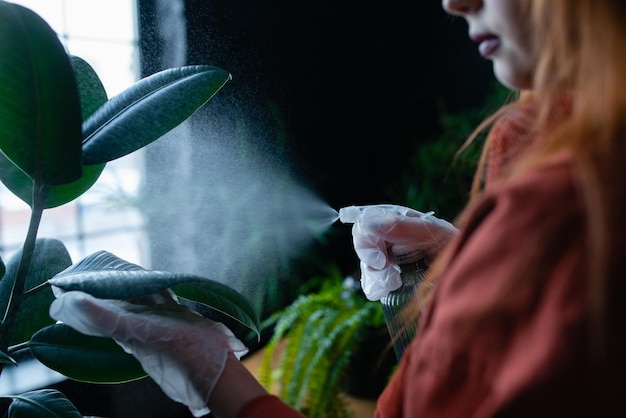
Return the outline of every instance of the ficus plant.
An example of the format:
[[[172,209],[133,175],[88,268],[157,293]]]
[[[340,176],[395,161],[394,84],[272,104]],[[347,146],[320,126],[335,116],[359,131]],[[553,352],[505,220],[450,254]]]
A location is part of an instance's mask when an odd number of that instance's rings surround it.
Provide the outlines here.
[[[96,182],[106,163],[135,151],[154,141],[184,121],[216,94],[231,77],[227,71],[213,66],[203,65],[172,68],[142,79],[120,94],[109,99],[97,74],[84,60],[68,55],[54,32],[46,22],[29,9],[0,0],[0,181],[30,207],[31,217],[22,248],[8,260],[0,260],[0,371],[15,364],[14,355],[20,350],[30,350],[39,361],[71,379],[97,383],[119,383],[146,377],[139,363],[110,339],[83,335],[63,324],[58,324],[47,314],[53,298],[52,285],[64,291],[81,290],[100,298],[135,299],[171,288],[181,301],[204,315],[225,319],[241,339],[260,332],[257,314],[245,297],[220,282],[204,277],[149,270],[121,259],[109,252],[100,251],[74,263],[62,241],[38,238],[38,229],[44,210],[69,203],[84,193]],[[0,397],[0,408],[7,417],[82,417],[74,405],[57,390],[35,390],[23,394]]]

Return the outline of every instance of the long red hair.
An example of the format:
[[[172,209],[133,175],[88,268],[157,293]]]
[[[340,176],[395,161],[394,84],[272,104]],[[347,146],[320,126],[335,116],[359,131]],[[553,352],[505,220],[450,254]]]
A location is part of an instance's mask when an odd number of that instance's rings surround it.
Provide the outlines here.
[[[523,6],[523,14],[530,22],[537,64],[532,91],[521,95],[521,99],[501,109],[477,129],[483,129],[531,100],[536,109],[530,130],[541,133],[542,141],[511,167],[508,175],[512,177],[522,174],[540,165],[548,158],[564,149],[572,151],[581,176],[581,193],[588,218],[587,231],[589,242],[589,298],[591,309],[591,337],[598,358],[610,362],[626,355],[621,319],[616,317],[620,305],[626,302],[616,298],[626,295],[625,265],[626,233],[626,27],[626,2],[619,0],[520,0]],[[477,172],[473,195],[479,195],[488,156],[485,152]],[[445,252],[431,268],[429,280],[435,283],[446,258]],[[544,263],[536,263],[534,273],[538,277],[544,276],[550,267]],[[418,321],[420,314],[415,303],[407,312],[408,320]],[[566,102],[568,117],[555,119],[550,117]],[[538,249],[537,258],[551,253],[550,247]],[[527,276],[512,271],[513,280],[528,280]],[[431,287],[425,287],[420,298],[428,300]]]

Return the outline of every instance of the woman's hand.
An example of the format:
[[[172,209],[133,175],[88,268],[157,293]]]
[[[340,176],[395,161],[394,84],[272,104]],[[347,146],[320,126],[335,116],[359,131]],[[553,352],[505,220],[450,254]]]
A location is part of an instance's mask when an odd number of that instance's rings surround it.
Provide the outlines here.
[[[360,260],[362,276],[361,281],[363,291],[369,300],[378,300],[401,286],[400,273],[394,258],[396,256],[420,250],[424,252],[426,264],[429,264],[439,253],[442,248],[457,234],[457,230],[451,223],[433,216],[432,212],[424,213],[405,207],[394,205],[374,205],[344,208],[340,212],[340,219],[345,222],[355,222],[352,231],[355,250]]]
[[[50,308],[50,316],[85,334],[112,338],[126,351],[136,357],[146,372],[162,389],[167,396],[186,405],[195,416],[203,416],[210,412],[208,406],[213,392],[224,393],[224,388],[215,389],[217,382],[225,375],[223,379],[240,388],[249,388],[249,392],[234,391],[238,395],[227,402],[217,402],[218,408],[229,407],[222,416],[230,416],[230,410],[235,410],[248,400],[265,392],[252,376],[244,373],[243,381],[239,382],[231,376],[241,375],[245,368],[236,360],[249,350],[223,324],[206,319],[176,302],[174,294],[165,293],[156,294],[136,304],[127,301],[98,299],[84,292],[71,291],[59,295]]]

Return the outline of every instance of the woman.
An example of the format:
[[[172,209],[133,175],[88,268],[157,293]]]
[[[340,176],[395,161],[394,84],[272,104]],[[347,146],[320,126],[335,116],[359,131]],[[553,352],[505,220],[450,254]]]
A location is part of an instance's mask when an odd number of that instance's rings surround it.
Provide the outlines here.
[[[626,157],[626,89],[622,86],[626,73],[626,3],[620,0],[443,0],[444,9],[465,19],[481,54],[493,62],[495,76],[510,88],[527,91],[519,101],[499,111],[489,122],[494,123],[477,176],[473,198],[459,220],[458,233],[441,220],[399,217],[394,211],[366,210],[355,225],[354,240],[366,280],[375,280],[394,270],[386,255],[395,244],[424,249],[434,260],[429,275],[438,282],[426,313],[409,313],[412,320],[420,320],[420,330],[379,402],[376,417],[509,417],[602,416],[623,409],[626,341],[621,319],[626,317],[621,301],[626,294],[621,258],[626,249],[626,185],[622,166]],[[207,325],[213,335],[210,355],[175,342],[159,345],[150,337],[139,342],[134,333],[135,325],[160,323],[152,335],[171,330],[173,325],[139,314],[119,320],[125,309],[72,292],[59,297],[50,314],[85,332],[112,336],[140,359],[151,354],[164,358],[190,359],[187,365],[176,365],[201,406],[189,407],[199,416],[207,404],[218,417],[302,416],[267,393],[235,358],[225,332]],[[212,371],[197,371],[192,364],[213,364]],[[169,395],[167,383],[149,371]],[[172,397],[189,404],[185,394]]]

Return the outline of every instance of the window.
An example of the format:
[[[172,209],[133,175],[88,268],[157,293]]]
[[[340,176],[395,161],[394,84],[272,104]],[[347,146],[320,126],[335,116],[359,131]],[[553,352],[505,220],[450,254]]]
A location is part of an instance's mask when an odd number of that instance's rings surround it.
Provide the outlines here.
[[[131,262],[144,265],[148,263],[144,242],[141,215],[132,205],[140,182],[141,153],[134,154],[109,163],[99,180],[87,193],[75,201],[59,207],[45,211],[39,233],[39,237],[58,238],[66,244],[74,262],[88,255],[100,249],[106,249]],[[135,0],[13,0],[12,2],[29,8],[39,14],[56,31],[69,53],[85,59],[94,69],[102,80],[109,97],[119,93],[137,80],[139,72],[137,32],[137,16]],[[22,245],[27,228],[30,210],[27,205],[0,185],[0,252],[5,260]]]
[[[44,212],[39,232],[40,237],[56,238],[64,242],[75,262],[96,251],[106,249],[131,262],[146,266],[148,261],[141,214],[132,203],[136,197],[139,186],[142,160],[141,153],[135,153],[108,164],[97,183],[87,193],[71,203]],[[138,79],[139,70],[136,0],[12,0],[36,12],[54,29],[70,54],[81,57],[91,65],[101,78],[109,97],[119,93]],[[21,247],[27,231],[30,213],[29,207],[0,184],[0,253],[5,261]],[[0,394],[16,393],[37,388],[65,379],[62,375],[47,369],[36,361],[25,363],[18,368],[6,367],[0,380]]]

